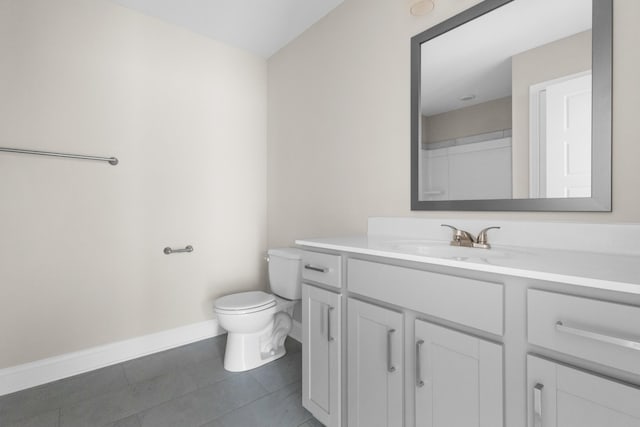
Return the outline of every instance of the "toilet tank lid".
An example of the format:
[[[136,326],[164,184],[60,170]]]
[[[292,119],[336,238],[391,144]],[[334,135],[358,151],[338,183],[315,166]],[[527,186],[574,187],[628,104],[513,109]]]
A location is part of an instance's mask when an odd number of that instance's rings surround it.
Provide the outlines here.
[[[295,248],[277,248],[268,250],[268,255],[272,256],[276,256],[289,259],[298,260],[302,259],[302,250]]]

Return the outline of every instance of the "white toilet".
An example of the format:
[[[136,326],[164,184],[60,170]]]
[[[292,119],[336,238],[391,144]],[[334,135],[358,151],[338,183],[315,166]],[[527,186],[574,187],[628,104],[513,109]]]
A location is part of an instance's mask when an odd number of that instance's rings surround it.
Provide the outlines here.
[[[293,248],[269,249],[268,254],[268,272],[270,288],[273,294],[257,291],[237,293],[216,299],[214,309],[220,326],[228,332],[224,361],[224,368],[229,371],[238,372],[249,370],[258,367],[285,355],[284,341],[291,329],[293,309],[296,302],[301,299],[301,251]]]

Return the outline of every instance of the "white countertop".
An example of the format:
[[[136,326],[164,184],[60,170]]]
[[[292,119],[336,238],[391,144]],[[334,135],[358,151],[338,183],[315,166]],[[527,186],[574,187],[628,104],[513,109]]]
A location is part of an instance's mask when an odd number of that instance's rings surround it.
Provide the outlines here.
[[[382,257],[505,275],[571,284],[608,290],[640,294],[640,256],[565,250],[494,245],[491,250],[478,250],[477,257],[471,248],[466,252],[472,256],[438,256],[422,254],[420,249],[427,249],[432,242],[435,247],[446,248],[447,242],[443,241],[411,240],[406,237],[378,236],[363,235],[347,237],[300,239],[294,242],[301,246]]]

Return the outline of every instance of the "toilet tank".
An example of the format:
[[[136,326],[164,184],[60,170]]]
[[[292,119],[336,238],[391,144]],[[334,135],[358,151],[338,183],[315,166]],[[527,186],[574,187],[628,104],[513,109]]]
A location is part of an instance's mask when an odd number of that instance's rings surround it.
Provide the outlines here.
[[[290,300],[296,300],[301,299],[301,266],[302,262],[301,257],[301,250],[293,248],[282,248],[278,249],[268,249],[268,256],[269,262],[268,269],[269,283],[271,290],[274,294]]]

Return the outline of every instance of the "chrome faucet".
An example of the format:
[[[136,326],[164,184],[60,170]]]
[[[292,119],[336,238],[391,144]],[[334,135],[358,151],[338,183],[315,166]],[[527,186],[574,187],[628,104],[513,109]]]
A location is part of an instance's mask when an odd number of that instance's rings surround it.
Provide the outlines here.
[[[475,237],[468,232],[464,230],[459,229],[451,225],[445,224],[441,224],[441,226],[448,227],[453,230],[453,235],[452,239],[450,243],[453,246],[459,246],[472,247],[475,242]]]
[[[493,229],[500,229],[500,227],[494,226],[485,228],[479,232],[477,238],[467,231],[459,229],[451,225],[445,224],[441,224],[441,226],[450,227],[453,231],[453,236],[450,245],[455,246],[459,246],[477,248],[490,249],[490,245],[488,241],[487,231]]]

